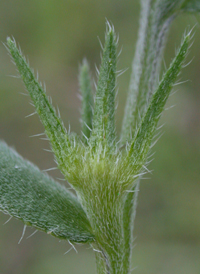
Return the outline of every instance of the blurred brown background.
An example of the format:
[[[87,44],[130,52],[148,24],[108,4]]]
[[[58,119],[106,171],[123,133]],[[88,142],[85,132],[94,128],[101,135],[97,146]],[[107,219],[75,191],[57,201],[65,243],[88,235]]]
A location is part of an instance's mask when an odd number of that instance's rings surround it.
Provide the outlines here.
[[[136,246],[133,253],[133,267],[137,267],[133,273],[140,274],[189,274],[200,273],[200,23],[200,15],[184,15],[175,20],[170,32],[164,58],[168,66],[180,42],[184,30],[188,27],[193,27],[196,23],[194,43],[189,54],[188,61],[195,57],[191,64],[183,70],[180,81],[190,80],[177,87],[178,92],[171,96],[167,106],[177,105],[165,113],[162,118],[162,123],[166,123],[163,130],[164,134],[154,148],[155,158],[149,169],[153,170],[149,180],[142,180],[135,226]],[[0,0],[0,41],[5,42],[7,36],[13,35],[30,61],[31,67],[39,71],[40,81],[45,81],[48,94],[52,97],[54,106],[58,106],[66,126],[71,125],[71,129],[76,132],[80,132],[79,119],[80,102],[77,96],[78,90],[77,74],[79,65],[84,57],[88,58],[95,79],[95,64],[99,67],[100,57],[100,45],[97,37],[104,42],[105,22],[105,17],[113,23],[120,38],[119,43],[119,49],[123,47],[118,64],[118,69],[130,68],[118,79],[119,95],[118,93],[117,129],[120,130],[134,49],[137,36],[139,13],[139,0],[132,1],[108,0],[86,0],[82,1],[56,0],[33,1],[19,0],[15,1],[7,0]],[[13,219],[3,226],[8,217],[0,213],[0,274],[34,274],[95,273],[95,265],[93,251],[87,246],[77,246],[78,254],[73,250],[64,255],[70,247],[67,242],[61,242],[50,236],[40,232],[36,233],[33,237],[26,239],[34,230],[28,228],[22,242],[18,245],[24,225],[19,221]],[[0,51],[0,138],[4,140],[26,158],[38,165],[42,170],[55,166],[52,154],[45,152],[42,148],[48,148],[48,142],[29,136],[43,132],[43,128],[37,116],[25,117],[34,111],[29,102],[30,98],[19,93],[25,93],[21,80],[9,76],[18,74],[12,64],[5,48],[1,42]],[[49,173],[55,178],[62,177],[58,171]]]

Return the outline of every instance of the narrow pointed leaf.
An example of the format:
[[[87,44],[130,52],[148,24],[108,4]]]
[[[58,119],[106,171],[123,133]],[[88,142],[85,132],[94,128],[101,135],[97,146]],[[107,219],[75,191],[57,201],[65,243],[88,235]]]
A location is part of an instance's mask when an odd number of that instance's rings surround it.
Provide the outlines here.
[[[148,0],[141,0],[142,9],[141,10],[141,16],[139,33],[139,37],[136,48],[135,55],[132,66],[132,73],[129,87],[127,100],[121,135],[122,144],[123,144],[131,140],[135,133],[138,125],[141,121],[141,117],[143,117],[144,112],[155,89],[160,70],[160,66],[162,58],[160,58],[164,48],[164,44],[171,22],[174,17],[174,7],[176,7],[177,3],[172,4],[169,0],[158,0],[154,1]]]
[[[84,59],[82,64],[80,68],[79,81],[80,89],[82,100],[81,118],[81,122],[82,132],[84,134],[83,139],[86,144],[87,142],[87,140],[88,138],[89,140],[92,127],[92,115],[93,117],[92,110],[92,100],[93,102],[92,93],[92,88],[90,74],[88,62]]]
[[[137,173],[141,169],[145,162],[152,140],[154,134],[157,127],[158,122],[162,112],[163,112],[165,104],[169,96],[171,90],[176,80],[182,66],[182,64],[185,59],[188,49],[190,38],[190,33],[184,39],[182,44],[176,56],[171,64],[169,68],[164,75],[162,81],[161,81],[157,90],[154,94],[151,102],[143,118],[140,126],[132,143],[130,147],[129,153],[129,157],[132,159],[135,170]]]
[[[135,55],[133,60],[132,67],[131,80],[129,84],[128,94],[126,103],[124,116],[122,125],[121,136],[121,144],[125,144],[126,142],[131,140],[136,128],[139,119],[138,114],[139,116],[138,110],[140,103],[139,95],[141,90],[140,86],[146,72],[147,64],[147,56],[148,48],[147,41],[149,38],[150,19],[151,5],[151,0],[142,0],[141,3],[141,8],[140,27],[138,33],[138,38],[136,46]]]
[[[32,71],[26,61],[17,47],[15,41],[8,38],[7,41],[8,48],[15,63],[18,69],[20,74],[27,89],[36,108],[36,110],[45,128],[46,135],[47,135],[50,141],[58,163],[59,167],[62,171],[65,167],[67,162],[66,160],[66,156],[70,147],[70,143],[67,134],[66,130],[60,118],[57,116],[55,111],[48,99],[48,98],[42,87],[38,82],[35,77]]]
[[[157,79],[159,78],[163,49],[164,51],[165,42],[172,20],[183,11],[190,12],[200,11],[200,0],[157,0],[153,1],[149,0],[141,0],[141,17],[138,41],[136,47],[135,55],[132,66],[132,71],[124,117],[122,126],[121,137],[121,141],[122,145],[131,140],[134,135],[150,102],[153,94],[157,87]]]
[[[93,129],[91,139],[91,143],[92,147],[98,146],[100,144],[105,144],[109,146],[113,145],[115,138],[115,97],[116,75],[116,39],[114,29],[108,25],[107,27],[108,29],[106,35],[105,45],[103,50],[102,63],[100,69],[98,82],[96,95],[95,102],[93,122]]]
[[[67,239],[76,242],[90,242],[94,240],[89,222],[86,215],[76,197],[68,191],[65,187],[60,185],[51,178],[39,170],[36,166],[25,160],[12,149],[8,147],[5,143],[0,142],[0,210],[9,215],[21,220],[27,225],[29,225],[61,239]]]

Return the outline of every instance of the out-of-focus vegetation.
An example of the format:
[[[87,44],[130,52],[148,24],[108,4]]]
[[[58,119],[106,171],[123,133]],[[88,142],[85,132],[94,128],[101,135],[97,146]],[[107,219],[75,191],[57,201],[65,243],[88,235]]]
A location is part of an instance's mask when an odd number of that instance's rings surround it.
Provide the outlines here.
[[[136,245],[133,256],[133,267],[139,266],[135,271],[136,274],[163,273],[177,274],[196,273],[200,272],[200,143],[200,43],[200,17],[184,15],[174,21],[168,40],[167,49],[163,59],[168,66],[184,30],[187,26],[193,27],[196,23],[194,43],[188,60],[194,59],[190,65],[184,69],[180,79],[189,81],[177,87],[178,92],[171,97],[168,103],[169,107],[175,104],[177,106],[164,113],[161,123],[166,123],[163,129],[164,134],[154,148],[155,153],[155,159],[149,168],[154,171],[146,177],[152,177],[147,180],[142,180],[135,226]],[[124,46],[118,62],[118,69],[129,68],[118,80],[119,91],[118,98],[119,103],[117,116],[118,128],[120,128],[136,38],[137,34],[139,14],[139,0],[131,1],[107,0],[97,1],[54,1],[28,1],[22,0],[16,1],[2,0],[0,4],[0,38],[2,42],[6,42],[6,37],[13,35],[20,44],[30,61],[31,66],[37,68],[40,73],[40,80],[45,81],[48,92],[52,97],[54,105],[58,106],[66,125],[70,125],[72,130],[77,132],[80,130],[78,121],[80,104],[78,97],[78,83],[77,79],[78,67],[83,58],[87,57],[93,70],[93,75],[95,79],[95,68],[93,64],[99,65],[100,57],[100,46],[97,36],[103,41],[105,29],[105,18],[111,20],[120,36],[119,49]],[[84,247],[78,246],[78,256],[73,249],[68,254],[63,255],[70,247],[67,242],[59,243],[57,239],[39,232],[29,239],[24,238],[20,245],[17,244],[21,236],[23,224],[16,220],[12,220],[3,226],[8,217],[0,213],[0,273],[4,274],[65,273],[94,273],[95,269],[94,260],[91,250]],[[48,147],[48,143],[35,137],[30,139],[31,135],[44,132],[37,116],[24,118],[35,110],[28,104],[30,98],[19,93],[25,93],[23,85],[19,79],[12,78],[8,75],[18,75],[10,62],[3,44],[0,44],[0,138],[16,148],[19,153],[36,164],[43,170],[54,166],[53,155],[42,150]],[[56,178],[61,176],[59,172],[55,171],[50,174]],[[34,231],[29,227],[25,235],[28,236]]]

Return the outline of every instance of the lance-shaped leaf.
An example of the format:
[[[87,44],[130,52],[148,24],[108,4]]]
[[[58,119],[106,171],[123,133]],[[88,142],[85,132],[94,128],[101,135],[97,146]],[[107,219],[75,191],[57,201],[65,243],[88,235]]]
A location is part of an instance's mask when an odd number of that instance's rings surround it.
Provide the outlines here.
[[[200,2],[199,0],[157,0],[153,1],[149,0],[141,0],[141,5],[142,5],[140,26],[139,33],[139,38],[136,47],[135,55],[132,66],[132,73],[129,87],[127,100],[121,135],[121,143],[124,144],[132,139],[143,116],[150,102],[153,93],[157,87],[157,79],[159,78],[160,68],[162,58],[161,57],[164,47],[167,34],[173,19],[183,11],[189,11],[194,12],[199,10]]]
[[[92,87],[91,82],[90,71],[88,63],[86,59],[84,59],[82,64],[80,68],[79,77],[79,81],[81,96],[82,101],[81,116],[81,122],[82,132],[84,136],[83,140],[84,140],[86,144],[88,139],[89,139],[92,127],[92,115],[93,117],[92,108],[92,100],[93,102],[92,93]]]
[[[128,141],[131,140],[138,122],[138,112],[137,112],[139,97],[138,99],[141,82],[144,77],[145,70],[147,67],[147,63],[146,58],[148,49],[146,40],[147,41],[149,36],[148,31],[149,33],[149,24],[150,18],[151,4],[150,0],[146,0],[146,2],[141,0],[141,7],[140,26],[138,34],[138,38],[136,46],[135,55],[133,60],[132,67],[131,80],[129,86],[127,99],[125,109],[124,117],[122,125],[121,136],[121,143],[124,144]]]
[[[158,122],[162,112],[163,112],[165,104],[169,96],[171,90],[174,84],[181,69],[184,60],[187,54],[190,38],[190,34],[186,35],[178,52],[176,56],[171,64],[169,69],[165,73],[161,82],[160,83],[158,88],[154,94],[151,102],[145,114],[139,127],[135,137],[130,147],[129,154],[130,159],[133,164],[135,172],[139,172],[146,160],[147,155],[152,141],[153,136],[157,127]]]
[[[65,128],[61,120],[57,115],[41,85],[36,79],[32,71],[26,61],[17,47],[15,41],[8,37],[7,41],[7,45],[13,59],[17,67],[25,85],[27,89],[36,108],[36,110],[45,128],[46,135],[47,135],[50,141],[58,163],[59,167],[62,171],[66,168],[68,152],[70,148],[70,142]]]
[[[132,73],[129,87],[127,100],[121,135],[122,144],[131,140],[135,133],[137,127],[143,114],[153,90],[155,89],[155,85],[159,74],[160,68],[161,56],[166,35],[173,17],[172,8],[177,5],[169,4],[169,0],[158,0],[154,1],[148,0],[141,0],[141,16],[139,34],[139,38],[136,47],[135,55],[132,66]]]
[[[107,28],[105,44],[103,52],[102,61],[100,69],[96,95],[95,100],[94,114],[93,121],[93,128],[91,138],[91,143],[92,147],[98,146],[100,144],[105,144],[111,147],[114,143],[115,137],[115,97],[116,75],[116,49],[117,45],[115,31],[114,33],[114,28],[107,24]]]
[[[76,242],[90,242],[94,240],[89,222],[86,215],[76,197],[68,191],[65,187],[60,185],[51,178],[39,170],[36,166],[25,160],[12,149],[8,147],[5,143],[0,142],[0,210],[7,214],[23,221],[26,225],[30,225],[49,234],[62,239],[67,239]]]

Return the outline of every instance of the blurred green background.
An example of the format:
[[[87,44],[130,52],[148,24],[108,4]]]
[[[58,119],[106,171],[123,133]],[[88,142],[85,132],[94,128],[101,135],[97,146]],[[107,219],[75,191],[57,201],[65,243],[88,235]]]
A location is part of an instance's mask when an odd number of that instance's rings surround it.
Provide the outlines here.
[[[193,274],[200,273],[200,24],[200,15],[182,15],[173,22],[163,60],[169,65],[180,42],[184,30],[196,24],[194,42],[187,60],[194,58],[191,64],[183,70],[180,80],[189,80],[176,88],[178,92],[171,96],[167,106],[177,105],[163,114],[162,121],[165,125],[163,130],[164,134],[154,148],[155,158],[150,167],[152,173],[147,176],[149,180],[142,180],[141,185],[134,234],[136,238],[132,264],[136,274],[179,274]],[[95,80],[95,64],[99,67],[100,57],[100,45],[98,38],[103,42],[105,30],[105,17],[113,23],[120,38],[119,43],[119,50],[123,48],[118,63],[118,69],[130,68],[118,79],[119,95],[118,93],[117,129],[120,130],[130,73],[131,61],[133,57],[137,36],[139,13],[139,0],[86,0],[82,1],[56,0],[29,0],[0,0],[0,41],[5,42],[7,36],[13,35],[20,45],[35,71],[39,71],[40,81],[45,81],[48,94],[52,97],[54,106],[59,106],[60,111],[66,127],[71,126],[72,131],[79,132],[80,102],[77,96],[78,92],[78,84],[77,77],[79,64],[84,57],[88,57]],[[24,225],[19,221],[13,219],[3,226],[8,217],[0,213],[0,274],[34,274],[95,273],[95,263],[93,253],[89,246],[77,246],[78,254],[73,250],[63,255],[71,246],[66,242],[60,242],[56,239],[41,232],[36,233],[33,237],[26,239],[34,230],[28,228],[22,242],[18,245]],[[4,140],[26,158],[38,165],[43,170],[55,166],[52,154],[45,152],[42,148],[48,148],[48,142],[29,136],[43,132],[43,128],[37,116],[25,117],[34,111],[29,98],[19,93],[25,93],[22,81],[9,75],[17,75],[16,69],[11,62],[4,45],[0,43],[0,138]],[[55,178],[63,176],[57,171],[49,173]]]

